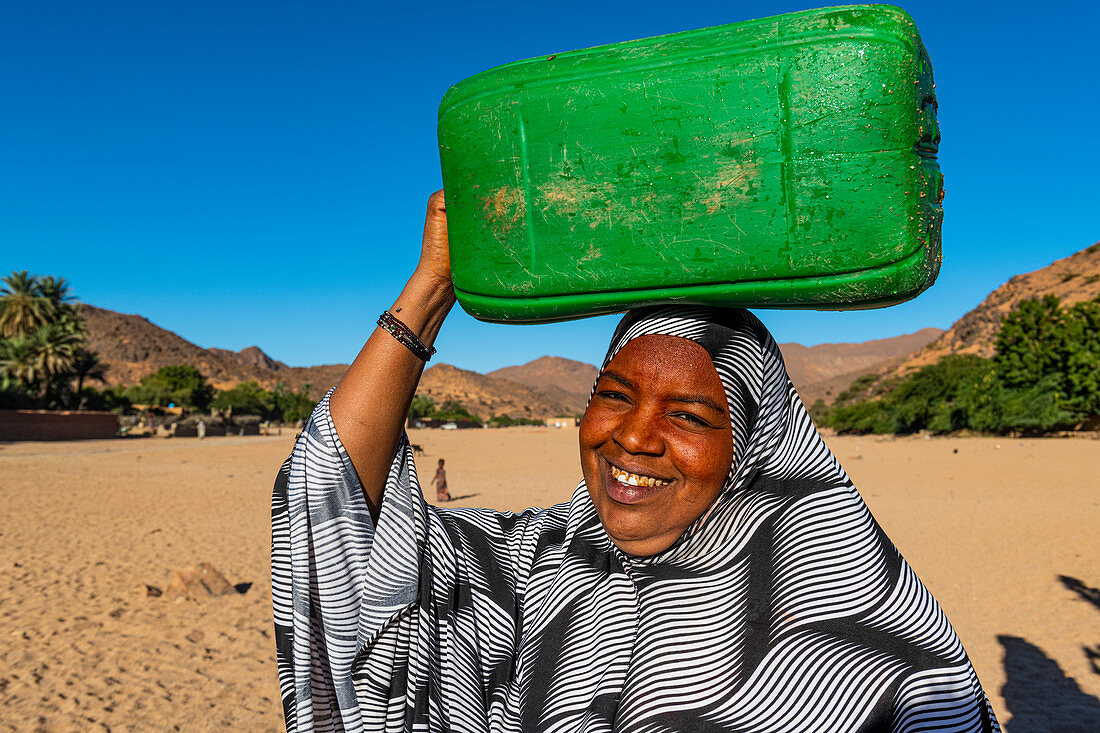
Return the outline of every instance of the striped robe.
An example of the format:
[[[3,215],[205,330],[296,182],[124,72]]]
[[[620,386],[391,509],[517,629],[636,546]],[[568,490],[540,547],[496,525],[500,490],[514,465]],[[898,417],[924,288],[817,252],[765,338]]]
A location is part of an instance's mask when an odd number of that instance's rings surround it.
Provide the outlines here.
[[[322,399],[279,474],[273,497],[273,593],[279,676],[288,731],[509,731],[661,733],[675,731],[755,732],[836,731],[1000,731],[963,648],[937,603],[878,526],[849,479],[820,438],[786,375],[776,343],[746,310],[666,309],[635,310],[621,322],[604,365],[632,338],[653,332],[689,338],[706,347],[724,385],[732,417],[736,458],[717,502],[668,550],[650,557],[627,556],[610,543],[582,481],[569,503],[515,514],[477,509],[439,509],[425,504],[407,439],[402,441],[389,473],[378,521],[373,523],[361,487]]]

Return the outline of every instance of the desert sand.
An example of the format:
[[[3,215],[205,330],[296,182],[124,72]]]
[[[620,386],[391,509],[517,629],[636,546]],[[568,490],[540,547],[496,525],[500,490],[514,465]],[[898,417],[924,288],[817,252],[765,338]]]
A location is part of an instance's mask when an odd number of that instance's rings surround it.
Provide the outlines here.
[[[274,474],[292,446],[292,430],[279,437],[163,439],[0,444],[0,730],[282,730],[271,626],[269,575],[269,497]],[[895,438],[827,438],[879,521],[939,600],[958,631],[1000,718],[1010,732],[1099,730],[1100,722],[1100,439]],[[413,431],[409,438],[425,450],[416,460],[422,477],[432,476],[437,458],[445,457],[454,505],[517,509],[567,500],[579,478],[575,429],[516,428],[490,431]],[[202,561],[211,563],[244,592],[198,602],[147,596],[146,585],[164,587],[173,571]]]

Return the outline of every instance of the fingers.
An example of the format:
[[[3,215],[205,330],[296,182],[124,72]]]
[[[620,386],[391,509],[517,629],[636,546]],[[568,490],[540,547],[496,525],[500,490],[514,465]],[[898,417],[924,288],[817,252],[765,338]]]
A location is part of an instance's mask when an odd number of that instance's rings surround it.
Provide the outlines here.
[[[436,211],[441,211],[445,212],[445,193],[443,188],[432,193],[429,198],[428,205],[428,209],[429,213]]]
[[[451,279],[448,233],[446,210],[446,204],[443,189],[432,193],[428,201],[421,253],[421,258],[419,266],[447,280]]]

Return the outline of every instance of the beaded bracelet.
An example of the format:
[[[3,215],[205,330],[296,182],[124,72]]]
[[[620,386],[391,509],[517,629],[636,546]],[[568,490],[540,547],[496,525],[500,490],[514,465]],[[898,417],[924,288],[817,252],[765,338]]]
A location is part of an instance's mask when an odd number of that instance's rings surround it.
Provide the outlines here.
[[[396,340],[404,345],[418,358],[426,362],[436,353],[436,349],[425,345],[408,326],[394,316],[387,310],[382,313],[378,319],[377,324],[392,335]]]

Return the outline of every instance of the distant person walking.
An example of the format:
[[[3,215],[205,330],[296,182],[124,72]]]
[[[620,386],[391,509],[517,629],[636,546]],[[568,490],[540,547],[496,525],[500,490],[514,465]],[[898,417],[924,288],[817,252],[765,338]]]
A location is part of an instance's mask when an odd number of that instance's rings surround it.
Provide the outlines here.
[[[440,458],[438,462],[438,467],[432,482],[435,486],[436,490],[436,498],[437,502],[449,502],[452,498],[448,491],[446,473],[444,467],[444,459]]]
[[[204,439],[206,435],[206,426],[204,421],[199,420],[197,424],[197,437],[200,439]]]

